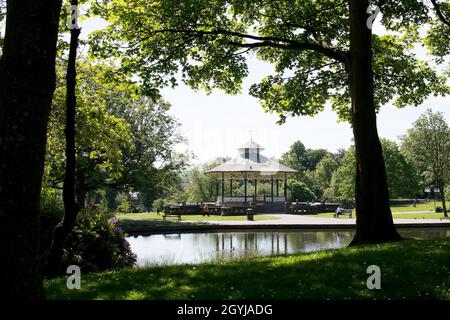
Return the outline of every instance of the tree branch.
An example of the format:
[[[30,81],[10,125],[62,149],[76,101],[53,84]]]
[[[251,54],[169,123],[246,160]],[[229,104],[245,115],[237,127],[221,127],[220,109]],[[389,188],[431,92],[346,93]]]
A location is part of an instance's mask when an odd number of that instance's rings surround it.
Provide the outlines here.
[[[431,0],[431,2],[433,5],[435,9],[437,15],[441,21],[445,24],[450,27],[450,18],[446,17],[441,10],[438,3],[437,4],[436,0]]]
[[[243,48],[249,48],[270,47],[295,50],[306,51],[308,50],[315,51],[345,64],[347,61],[345,52],[326,47],[315,43],[301,42],[295,40],[268,36],[258,36],[220,29],[207,31],[203,30],[181,29],[159,29],[161,30],[152,31],[150,35],[155,35],[159,33],[183,33],[201,35],[227,35],[245,39],[260,41],[255,43],[242,43],[235,41],[227,41],[230,45]]]
[[[251,48],[270,47],[290,50],[309,51],[315,51],[344,64],[347,62],[346,57],[344,52],[342,52],[324,47],[318,44],[311,43],[305,42],[298,42],[286,44],[281,44],[276,42],[266,41],[259,42],[253,43],[242,43],[230,41],[229,44],[238,47],[247,48]]]

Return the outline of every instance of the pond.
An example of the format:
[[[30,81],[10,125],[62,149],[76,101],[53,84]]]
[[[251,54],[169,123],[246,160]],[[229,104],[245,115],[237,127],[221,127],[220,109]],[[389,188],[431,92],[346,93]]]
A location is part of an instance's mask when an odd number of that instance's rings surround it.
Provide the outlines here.
[[[138,236],[131,236],[127,237],[133,252],[137,254],[137,266],[154,265],[183,264],[195,264],[209,261],[277,255],[282,254],[292,254],[302,252],[309,252],[318,250],[343,247],[349,244],[354,234],[354,230],[330,230],[316,231],[285,230],[281,231],[263,231],[190,233]],[[399,229],[400,234],[405,238],[424,239],[433,239],[450,236],[450,229],[436,228],[422,229]]]

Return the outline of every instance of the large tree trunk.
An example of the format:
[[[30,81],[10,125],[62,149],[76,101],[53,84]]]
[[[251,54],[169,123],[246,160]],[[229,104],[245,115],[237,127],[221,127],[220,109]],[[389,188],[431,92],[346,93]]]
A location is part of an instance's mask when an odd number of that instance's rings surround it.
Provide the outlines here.
[[[3,53],[0,63],[0,252],[1,268],[0,272],[1,294],[10,299],[18,298],[27,300],[43,298],[42,281],[39,270],[38,258],[40,190],[43,172],[48,118],[55,86],[55,60],[59,18],[61,7],[61,0],[36,1],[32,0],[8,0],[7,5],[7,17]]]
[[[444,216],[444,217],[448,217],[448,215],[446,205],[445,194],[445,190],[443,185],[442,185],[438,188],[440,188],[441,199],[443,208]]]
[[[64,249],[64,244],[67,237],[73,229],[76,223],[76,219],[79,209],[75,197],[75,182],[76,162],[75,139],[76,98],[76,58],[80,29],[71,29],[71,35],[69,55],[66,78],[66,125],[65,129],[66,147],[65,153],[66,157],[66,163],[63,188],[64,215],[62,221],[55,227],[53,239],[47,263],[46,273],[50,276],[56,276],[62,272],[61,265]],[[72,1],[71,5],[77,5],[77,1]]]
[[[356,180],[355,184],[356,204],[356,233],[351,245],[392,241],[401,239],[394,226],[389,204],[389,195],[385,167],[382,150],[377,131],[376,120],[376,114],[374,106],[374,93],[372,63],[371,36],[371,30],[365,25],[369,16],[366,12],[369,5],[369,0],[350,0],[350,43],[351,49],[349,70],[350,74],[350,84],[352,100],[352,122],[356,152]]]

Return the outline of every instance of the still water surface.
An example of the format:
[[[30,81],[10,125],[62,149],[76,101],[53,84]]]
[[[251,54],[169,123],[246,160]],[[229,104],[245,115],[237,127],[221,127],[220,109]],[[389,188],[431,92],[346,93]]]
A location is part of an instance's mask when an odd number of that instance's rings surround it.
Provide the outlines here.
[[[241,258],[307,252],[332,248],[340,248],[349,244],[353,237],[355,231],[345,230],[303,231],[263,231],[208,233],[190,233],[142,236],[133,236],[127,237],[133,252],[137,254],[138,266],[148,265],[198,263],[217,260],[227,260]],[[450,229],[400,229],[399,231],[403,237],[419,239],[435,239],[450,236]]]

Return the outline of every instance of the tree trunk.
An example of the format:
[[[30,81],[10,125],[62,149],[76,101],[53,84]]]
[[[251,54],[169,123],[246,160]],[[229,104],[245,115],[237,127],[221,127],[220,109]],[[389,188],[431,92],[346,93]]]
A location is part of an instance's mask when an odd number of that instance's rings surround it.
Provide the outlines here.
[[[444,216],[444,217],[448,217],[448,215],[446,205],[445,194],[445,190],[443,185],[442,185],[438,188],[440,188],[441,199],[443,208]]]
[[[374,92],[372,67],[371,30],[365,25],[369,16],[366,12],[369,5],[369,0],[350,0],[350,59],[349,63],[350,87],[352,99],[352,123],[356,153],[356,179],[355,183],[356,207],[356,233],[351,245],[392,241],[401,239],[394,226],[389,204],[389,197],[385,166],[381,146],[377,132],[376,115],[374,104]]]
[[[85,209],[86,207],[86,201],[88,192],[92,189],[86,182],[85,172],[83,168],[79,164],[76,168],[75,177],[75,187],[76,201],[78,205],[79,210]]]
[[[78,207],[79,210],[85,209],[86,205],[87,191],[83,189],[84,190],[80,190],[80,189],[76,191],[76,200]]]
[[[69,55],[66,78],[66,126],[65,130],[66,146],[65,154],[66,156],[66,163],[63,188],[63,199],[65,212],[62,220],[55,228],[54,235],[47,263],[46,273],[50,276],[56,276],[62,272],[61,265],[64,249],[64,244],[67,237],[73,229],[76,223],[76,219],[79,209],[75,197],[75,181],[76,163],[75,140],[76,97],[76,58],[80,29],[71,29],[71,35]],[[77,1],[72,1],[72,5],[77,5]]]
[[[1,295],[8,299],[21,299],[31,300],[44,298],[38,258],[40,194],[44,163],[48,117],[50,112],[53,92],[55,88],[55,66],[56,48],[61,0],[34,1],[30,0],[8,0],[7,6],[6,30],[2,57],[0,61],[0,252],[1,269],[0,273]]]
[[[108,209],[111,210],[117,210],[117,204],[115,199],[118,193],[118,192],[115,188],[108,186],[107,187],[106,196],[108,203]]]

